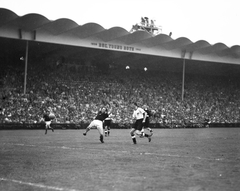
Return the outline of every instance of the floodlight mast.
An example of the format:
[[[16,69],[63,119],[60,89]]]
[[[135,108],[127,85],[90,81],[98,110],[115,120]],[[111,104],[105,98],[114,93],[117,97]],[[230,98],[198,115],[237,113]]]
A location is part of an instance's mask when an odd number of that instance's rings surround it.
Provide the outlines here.
[[[147,17],[141,17],[141,22],[136,24],[132,26],[132,29],[128,32],[132,33],[136,31],[145,31],[152,35],[153,36],[155,36],[161,33],[162,31],[162,27],[155,24],[155,20],[151,20],[149,23],[149,18]]]

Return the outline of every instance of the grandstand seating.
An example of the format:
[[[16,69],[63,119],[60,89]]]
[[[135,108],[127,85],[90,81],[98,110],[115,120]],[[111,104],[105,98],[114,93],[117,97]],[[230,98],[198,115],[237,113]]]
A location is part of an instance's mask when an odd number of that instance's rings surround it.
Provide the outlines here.
[[[44,64],[42,67],[30,67],[28,73],[27,94],[23,96],[23,83],[24,73],[23,68],[6,69],[4,75],[1,75],[2,87],[1,98],[0,123],[38,123],[40,120],[45,109],[51,107],[57,118],[57,123],[64,123],[68,120],[72,123],[90,122],[94,117],[99,107],[108,104],[112,105],[114,117],[113,122],[120,124],[132,123],[132,112],[131,103],[136,102],[149,105],[150,109],[155,111],[151,121],[154,123],[161,123],[161,115],[166,115],[169,124],[184,126],[189,122],[202,124],[206,117],[213,123],[236,123],[240,122],[239,116],[240,102],[240,96],[239,81],[236,77],[226,76],[228,77],[194,74],[186,74],[185,83],[185,92],[184,101],[181,100],[182,86],[182,73],[164,72],[160,70],[154,71],[149,70],[145,71],[136,69],[130,70],[114,68],[105,73],[93,69],[73,68],[64,65],[60,67],[54,66],[45,70]]]

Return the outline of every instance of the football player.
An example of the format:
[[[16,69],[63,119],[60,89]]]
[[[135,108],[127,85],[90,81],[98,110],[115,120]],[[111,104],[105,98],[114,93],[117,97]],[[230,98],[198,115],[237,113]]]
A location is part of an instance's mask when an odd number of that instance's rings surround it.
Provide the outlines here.
[[[134,144],[137,144],[136,137],[137,134],[140,137],[147,137],[149,142],[151,142],[151,134],[147,134],[143,132],[142,131],[144,122],[145,124],[146,117],[146,113],[143,109],[139,107],[137,103],[134,103],[134,107],[133,118],[135,121],[135,122],[130,132],[131,138],[132,136],[132,140]]]
[[[90,123],[83,134],[85,136],[86,136],[88,131],[90,131],[90,129],[95,127],[99,131],[100,137],[100,138],[101,143],[104,143],[103,136],[104,131],[103,128],[103,121],[109,116],[108,111],[104,106],[97,114],[97,115],[94,120]]]
[[[153,132],[151,128],[150,127],[150,118],[152,115],[152,114],[147,105],[144,105],[143,107],[146,114],[145,122],[143,123],[143,127],[142,131],[143,133],[145,128],[146,129],[150,132],[151,137],[153,134]]]
[[[52,130],[53,133],[54,131],[53,127],[51,127],[51,123],[52,121],[55,117],[53,113],[50,111],[48,110],[44,113],[43,118],[43,119],[45,123],[45,134],[47,134],[47,130],[50,129]]]
[[[108,113],[109,116],[105,119],[103,124],[104,126],[105,134],[106,138],[108,136],[110,136],[110,132],[112,120],[112,115],[113,117],[112,113]]]

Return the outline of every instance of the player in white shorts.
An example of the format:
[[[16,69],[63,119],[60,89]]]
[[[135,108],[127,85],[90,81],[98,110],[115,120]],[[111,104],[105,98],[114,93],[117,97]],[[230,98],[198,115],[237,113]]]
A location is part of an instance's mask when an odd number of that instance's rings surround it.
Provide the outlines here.
[[[85,136],[86,136],[88,131],[90,131],[91,128],[97,128],[97,131],[98,129],[100,135],[100,139],[101,143],[104,143],[103,138],[104,131],[103,128],[103,121],[109,116],[108,111],[106,108],[102,108],[98,113],[94,120],[90,123],[83,134]]]
[[[43,118],[45,122],[45,134],[47,134],[47,130],[50,129],[52,130],[53,133],[54,131],[53,127],[51,127],[51,123],[53,118],[54,117],[49,114],[51,114],[48,110],[43,116]]]

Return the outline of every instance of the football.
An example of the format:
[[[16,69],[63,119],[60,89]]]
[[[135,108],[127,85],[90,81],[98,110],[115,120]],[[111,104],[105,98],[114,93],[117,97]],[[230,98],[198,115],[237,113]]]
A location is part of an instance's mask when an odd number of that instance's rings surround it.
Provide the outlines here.
[[[50,113],[49,116],[50,119],[55,119],[55,115],[52,113]]]

